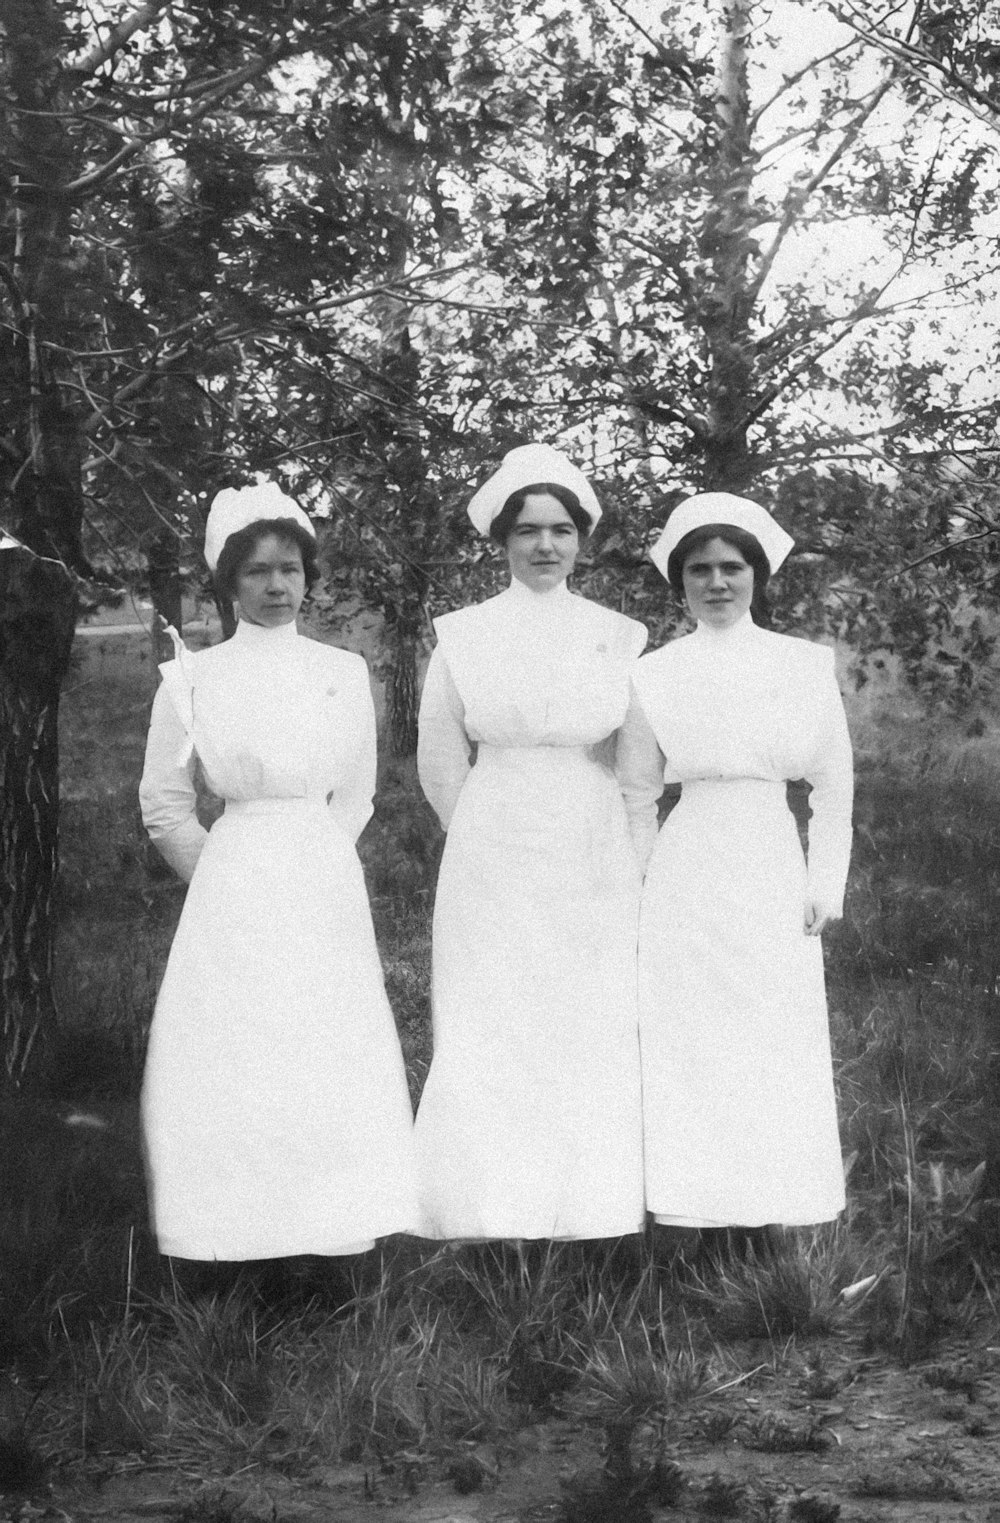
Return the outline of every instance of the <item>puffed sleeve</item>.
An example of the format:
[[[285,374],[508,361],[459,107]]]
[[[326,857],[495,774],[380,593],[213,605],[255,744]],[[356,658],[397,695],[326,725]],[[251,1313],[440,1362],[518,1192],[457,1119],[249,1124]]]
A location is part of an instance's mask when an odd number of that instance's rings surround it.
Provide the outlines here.
[[[194,779],[195,758],[187,730],[165,681],[157,691],[153,703],[139,794],[143,822],[151,840],[170,867],[186,882],[190,882],[208,834],[197,818]]]
[[[377,735],[375,711],[367,663],[359,656],[350,666],[348,677],[339,679],[342,685],[350,684],[350,706],[356,729],[357,741],[356,764],[350,775],[331,795],[328,806],[330,813],[352,842],[356,841],[372,815],[377,773]]]
[[[808,868],[807,891],[810,898],[821,903],[832,916],[839,916],[842,912],[852,842],[853,755],[844,708],[831,659],[823,676],[822,719],[814,759],[807,774],[807,780],[811,785],[810,806],[812,813],[808,828]]]
[[[616,754],[616,773],[623,796],[634,848],[640,867],[644,872],[656,840],[658,828],[657,805],[664,788],[664,757],[633,686],[625,719],[618,735]]]
[[[471,744],[466,730],[464,705],[439,645],[432,654],[425,677],[418,719],[418,775],[424,794],[436,812],[443,828],[447,829],[463,785],[471,768]]]

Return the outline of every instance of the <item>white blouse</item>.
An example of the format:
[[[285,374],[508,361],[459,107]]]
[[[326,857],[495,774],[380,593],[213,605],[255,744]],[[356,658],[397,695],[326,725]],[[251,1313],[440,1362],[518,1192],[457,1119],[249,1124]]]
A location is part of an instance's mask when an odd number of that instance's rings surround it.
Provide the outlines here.
[[[367,665],[361,656],[299,636],[294,622],[271,629],[241,620],[232,639],[194,654],[179,647],[177,659],[160,667],[163,679],[153,702],[140,794],[143,822],[158,850],[184,881],[190,880],[207,835],[196,814],[195,767],[200,761],[209,790],[226,800],[241,801],[276,798],[321,800],[353,843],[371,816],[376,776],[376,725]]]
[[[438,643],[428,667],[421,702],[418,747],[418,771],[424,792],[446,829],[472,764],[473,744],[518,748],[547,747],[598,748],[621,727],[628,707],[628,675],[646,642],[646,630],[639,622],[570,593],[565,584],[538,594],[515,579],[501,595],[435,619]]]
[[[841,913],[850,854],[853,789],[852,749],[830,648],[758,628],[748,614],[730,629],[718,631],[706,625],[639,660],[633,676],[633,698],[619,743],[619,774],[640,863],[647,862],[657,835],[657,802],[666,783],[747,778],[781,781],[804,779],[811,785],[807,893],[835,914]]]

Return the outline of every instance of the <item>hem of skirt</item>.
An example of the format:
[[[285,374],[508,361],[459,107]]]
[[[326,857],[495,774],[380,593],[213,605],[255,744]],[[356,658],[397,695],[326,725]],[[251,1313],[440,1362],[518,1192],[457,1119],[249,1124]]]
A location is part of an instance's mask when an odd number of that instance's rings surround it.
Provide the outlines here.
[[[514,1226],[507,1224],[488,1227],[446,1229],[426,1223],[413,1230],[413,1235],[435,1242],[449,1242],[457,1245],[495,1241],[542,1241],[561,1242],[610,1240],[641,1233],[644,1229],[644,1221],[639,1221],[632,1224],[613,1227],[596,1226],[575,1230],[540,1230],[534,1227]]]
[[[330,1258],[355,1255],[371,1251],[382,1238],[410,1233],[415,1229],[408,1223],[378,1232],[377,1236],[336,1243],[311,1238],[292,1243],[263,1242],[255,1245],[215,1243],[209,1248],[203,1243],[195,1244],[177,1239],[157,1239],[158,1252],[163,1256],[207,1263],[217,1262],[224,1263],[251,1262],[275,1258],[312,1257]]]
[[[823,1207],[812,1213],[772,1214],[734,1212],[725,1218],[713,1218],[677,1215],[652,1211],[651,1217],[654,1224],[663,1226],[707,1230],[734,1227],[754,1228],[768,1226],[804,1226],[817,1225],[836,1219],[845,1208],[841,1205],[834,1208]]]

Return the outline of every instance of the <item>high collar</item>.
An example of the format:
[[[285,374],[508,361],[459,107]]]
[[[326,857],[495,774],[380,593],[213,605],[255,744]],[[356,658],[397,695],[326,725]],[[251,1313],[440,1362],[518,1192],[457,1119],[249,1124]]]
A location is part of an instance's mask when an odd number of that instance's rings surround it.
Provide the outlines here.
[[[741,648],[755,639],[760,632],[748,611],[740,619],[730,626],[720,629],[704,622],[698,621],[694,634],[697,639],[709,646],[717,646],[735,650]]]
[[[555,586],[541,591],[537,591],[513,576],[503,596],[513,602],[519,603],[528,609],[546,610],[557,607],[572,596],[569,590],[565,579]]]
[[[240,646],[247,648],[261,647],[295,640],[298,636],[298,629],[295,621],[271,627],[256,624],[247,620],[239,619],[233,638]]]

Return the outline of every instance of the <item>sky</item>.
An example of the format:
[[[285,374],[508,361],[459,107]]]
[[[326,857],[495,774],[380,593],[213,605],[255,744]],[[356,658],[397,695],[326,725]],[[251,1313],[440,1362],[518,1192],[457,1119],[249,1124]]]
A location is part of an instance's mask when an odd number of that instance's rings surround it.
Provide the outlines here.
[[[966,274],[967,249],[951,258],[941,257],[933,264],[916,265],[893,284],[894,299],[919,303],[908,355],[915,364],[944,359],[947,378],[961,383],[967,403],[984,402],[999,396],[997,357],[1000,340],[1000,272],[982,281],[983,301],[971,304],[958,294],[941,295],[943,285]],[[775,0],[754,6],[755,29],[750,62],[750,99],[754,107],[773,97],[784,77],[795,74],[829,51],[852,41],[852,34],[820,0]],[[875,286],[899,269],[899,256],[872,219],[859,217],[833,225],[807,224],[789,238],[774,268],[774,284],[803,276],[846,286],[862,276]],[[936,154],[939,174],[943,165],[960,162],[960,152],[981,145],[987,150],[986,176],[1000,184],[1000,115],[992,128],[959,104],[945,123],[939,111],[927,113],[910,152],[912,167],[929,167]],[[867,133],[890,154],[903,128],[913,124],[912,111],[901,91],[893,90],[883,102]],[[852,91],[858,95],[875,86],[883,73],[883,57],[869,48],[852,70]],[[982,268],[994,263],[1000,243],[1000,214],[982,222],[977,230]],[[657,0],[623,0],[632,15],[655,36],[663,34]],[[780,101],[766,113],[761,123],[761,140],[777,137],[796,119]],[[776,191],[797,171],[796,147],[792,144],[775,164],[773,186]],[[980,26],[1000,38],[1000,0],[993,0],[981,10]],[[797,85],[795,92],[816,103],[823,80],[814,70]],[[700,20],[706,15],[702,0],[681,6]],[[896,6],[900,28],[910,22],[911,4]],[[883,8],[866,0],[856,9],[869,16]],[[716,0],[709,5],[716,27],[722,7]],[[706,56],[711,56],[710,31],[701,43]],[[766,170],[759,183],[767,187]]]
[[[962,383],[968,401],[982,401],[996,394],[997,351],[1000,328],[1000,275],[984,283],[983,300],[973,307],[953,296],[942,301],[940,289],[961,273],[957,256],[914,268],[894,284],[895,295],[918,304],[918,319],[909,354],[917,364],[949,354],[947,376]],[[759,0],[752,8],[753,34],[750,70],[751,99],[755,106],[779,94],[783,78],[807,70],[794,92],[806,102],[806,118],[818,101],[823,81],[821,71],[808,69],[811,61],[851,41],[851,34],[823,0]],[[898,267],[899,257],[872,218],[857,217],[831,224],[808,218],[786,241],[772,273],[773,287],[802,279],[832,286],[881,285]],[[689,31],[701,56],[713,58],[723,0],[600,0],[610,15],[623,8],[655,39],[675,26]],[[992,175],[1000,177],[1000,117],[992,131],[967,115],[960,130],[951,121],[943,132],[938,113],[930,112],[912,152],[929,163],[935,153],[953,154],[963,136],[966,144],[981,140],[989,147]],[[758,187],[776,199],[806,160],[793,141],[759,174]],[[874,129],[889,154],[910,113],[902,94],[894,90],[882,105]],[[803,117],[803,107],[778,98],[761,121],[759,141],[774,140]],[[853,69],[852,90],[858,95],[878,81],[883,67],[881,56],[871,49]],[[1000,235],[1000,218],[980,227],[983,265]],[[983,7],[983,26],[995,26],[1000,39],[1000,0],[989,0]],[[97,0],[115,20],[130,7]],[[877,0],[857,0],[863,15],[877,10]],[[909,2],[898,7],[901,22],[908,18]],[[564,0],[549,0],[554,10],[564,13]]]

